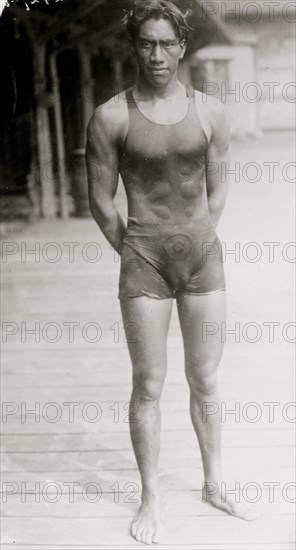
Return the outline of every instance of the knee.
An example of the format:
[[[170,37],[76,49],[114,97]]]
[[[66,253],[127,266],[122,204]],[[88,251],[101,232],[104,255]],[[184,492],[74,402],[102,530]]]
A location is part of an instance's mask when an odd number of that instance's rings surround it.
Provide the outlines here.
[[[186,372],[186,376],[191,392],[199,396],[206,397],[214,394],[217,390],[217,380],[216,369],[214,365],[210,364],[204,364],[201,368],[187,368]]]
[[[138,400],[144,401],[151,402],[159,400],[161,395],[164,381],[164,379],[155,377],[147,376],[143,377],[138,378],[134,378],[133,383],[133,391],[136,395]]]

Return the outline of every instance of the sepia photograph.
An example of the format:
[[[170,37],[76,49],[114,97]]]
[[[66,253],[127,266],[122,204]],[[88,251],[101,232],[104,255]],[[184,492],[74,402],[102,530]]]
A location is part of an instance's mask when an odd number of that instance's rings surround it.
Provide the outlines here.
[[[296,463],[295,458],[296,401],[295,397],[296,131],[296,2],[283,0],[0,0],[0,82],[1,302],[1,550],[131,550],[148,546],[162,550],[294,550],[295,544]]]

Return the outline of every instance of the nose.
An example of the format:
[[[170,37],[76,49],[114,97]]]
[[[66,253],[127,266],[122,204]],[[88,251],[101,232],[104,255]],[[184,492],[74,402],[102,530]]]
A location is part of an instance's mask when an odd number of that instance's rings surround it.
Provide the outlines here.
[[[164,61],[164,58],[162,48],[159,46],[161,45],[156,45],[153,49],[151,53],[151,61],[155,63],[160,63]]]

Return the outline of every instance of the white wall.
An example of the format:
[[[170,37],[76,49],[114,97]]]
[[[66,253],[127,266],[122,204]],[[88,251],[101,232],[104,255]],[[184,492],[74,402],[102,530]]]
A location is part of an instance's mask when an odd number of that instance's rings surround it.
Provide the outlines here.
[[[197,61],[201,61],[205,64],[207,71],[207,82],[204,82],[203,91],[209,95],[213,95],[224,103],[229,114],[231,126],[232,134],[237,135],[244,135],[248,134],[253,135],[258,133],[258,102],[252,100],[257,98],[258,94],[258,88],[254,86],[255,78],[254,50],[253,46],[244,45],[234,46],[211,45],[199,50],[189,58],[184,61],[179,72],[180,78],[186,81],[190,81],[191,68]],[[214,62],[220,60],[227,61],[228,69],[228,82],[219,80],[215,73]]]
[[[197,51],[183,62],[180,68],[180,78],[190,83],[191,75],[190,67],[197,63],[204,63],[207,70],[206,79],[208,83],[213,82],[212,87],[204,85],[204,90],[211,94],[215,91],[215,96],[224,102],[228,110],[231,122],[231,127],[233,135],[256,135],[266,130],[279,130],[295,128],[295,78],[295,58],[296,44],[294,26],[279,16],[271,20],[262,18],[258,23],[234,22],[224,25],[224,31],[231,42],[231,46],[220,43],[212,44]],[[218,60],[228,61],[228,86],[222,81],[217,68]],[[225,93],[230,90],[236,93]]]

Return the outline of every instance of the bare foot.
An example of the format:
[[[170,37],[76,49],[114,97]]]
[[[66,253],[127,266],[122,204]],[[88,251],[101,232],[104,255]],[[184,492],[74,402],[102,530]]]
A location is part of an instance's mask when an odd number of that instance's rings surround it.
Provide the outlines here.
[[[219,485],[210,483],[210,487],[208,491],[206,484],[203,485],[202,492],[202,498],[203,502],[206,502],[226,512],[231,515],[247,521],[252,521],[258,518],[258,514],[255,510],[240,503],[237,503],[234,498],[227,495],[222,491],[218,489]],[[215,493],[213,490],[213,484],[215,487]]]
[[[144,501],[141,505],[131,524],[130,530],[130,534],[138,541],[147,545],[152,544],[159,544],[159,535],[158,533],[160,520],[159,519],[159,515],[158,506],[156,502],[148,501]]]

